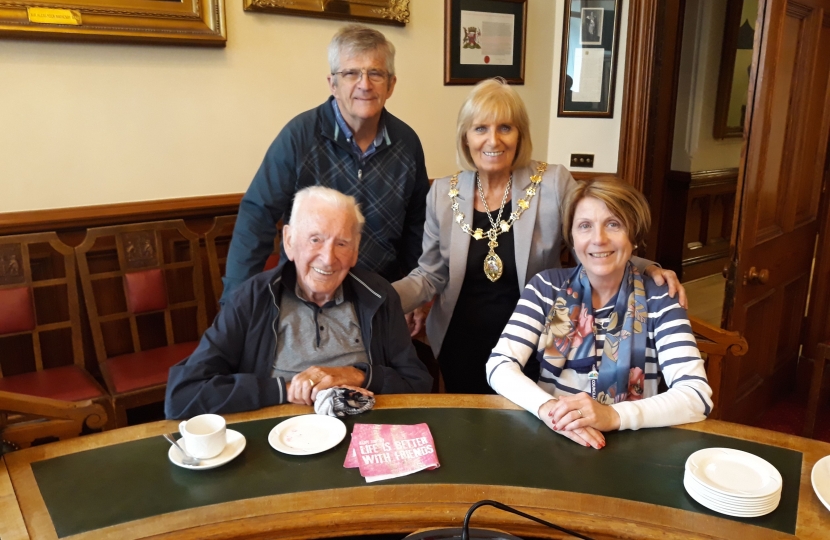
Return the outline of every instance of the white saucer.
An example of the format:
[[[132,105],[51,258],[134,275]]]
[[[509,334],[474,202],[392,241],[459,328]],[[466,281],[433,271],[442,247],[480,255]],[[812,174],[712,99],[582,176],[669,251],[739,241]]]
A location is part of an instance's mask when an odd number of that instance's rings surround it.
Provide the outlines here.
[[[729,448],[708,448],[692,453],[687,460],[685,468],[699,483],[714,491],[725,495],[742,499],[755,498],[766,498],[781,490],[783,480],[778,470],[768,462],[759,457],[749,453]]]
[[[223,465],[229,462],[238,456],[244,449],[246,445],[246,439],[242,434],[234,430],[226,429],[226,446],[220,454],[212,458],[206,459],[202,459],[198,465],[187,465],[182,462],[183,457],[179,449],[171,445],[168,452],[168,456],[171,462],[176,465],[187,469],[196,470],[206,470],[215,468]],[[187,450],[186,443],[183,438],[176,441]]]
[[[337,418],[323,415],[311,414],[291,418],[276,425],[270,432],[268,436],[268,442],[276,450],[286,454],[295,455],[308,455],[320,453],[334,447],[345,437],[347,430],[345,424]]]
[[[814,464],[811,475],[811,479],[814,490],[817,496],[827,509],[830,510],[830,456],[826,456]]]

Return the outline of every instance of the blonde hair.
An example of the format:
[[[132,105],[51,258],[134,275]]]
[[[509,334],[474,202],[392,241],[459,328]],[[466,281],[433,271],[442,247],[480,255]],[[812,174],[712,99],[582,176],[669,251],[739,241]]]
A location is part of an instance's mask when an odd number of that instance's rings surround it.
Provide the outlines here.
[[[460,109],[457,124],[457,160],[460,167],[467,170],[476,170],[466,139],[466,134],[476,120],[487,122],[512,124],[519,131],[519,142],[512,169],[528,166],[531,160],[532,150],[529,119],[526,108],[519,94],[501,78],[483,80],[473,88]]]
[[[294,228],[299,220],[303,220],[303,207],[310,200],[314,200],[322,202],[335,209],[342,210],[344,213],[353,212],[355,220],[355,234],[361,235],[365,219],[355,198],[334,189],[319,185],[317,186],[310,186],[302,189],[295,194],[291,209],[291,213],[288,224]]]
[[[577,182],[577,187],[567,195],[563,204],[562,228],[563,236],[570,247],[574,246],[572,228],[574,214],[579,202],[586,198],[594,198],[603,202],[611,213],[625,224],[629,239],[633,246],[643,246],[645,238],[651,226],[651,219],[649,205],[643,194],[630,185],[613,177],[599,177]]]

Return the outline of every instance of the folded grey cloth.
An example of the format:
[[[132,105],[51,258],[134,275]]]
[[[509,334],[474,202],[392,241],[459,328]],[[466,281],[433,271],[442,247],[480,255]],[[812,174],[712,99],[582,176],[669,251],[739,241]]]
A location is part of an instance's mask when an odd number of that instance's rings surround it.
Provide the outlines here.
[[[314,406],[316,414],[340,417],[359,414],[372,409],[375,403],[374,397],[364,395],[359,392],[345,388],[337,387],[333,387],[322,391],[317,394]]]

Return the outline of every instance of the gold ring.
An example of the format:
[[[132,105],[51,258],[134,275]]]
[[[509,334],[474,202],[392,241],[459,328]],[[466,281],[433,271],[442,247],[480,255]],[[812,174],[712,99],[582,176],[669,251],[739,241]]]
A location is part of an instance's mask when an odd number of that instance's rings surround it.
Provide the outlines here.
[[[584,415],[581,410],[582,409],[577,409],[578,414],[579,413],[581,418],[585,416]]]
[[[317,382],[313,379],[309,379],[310,383],[310,386],[313,387],[316,383]]]

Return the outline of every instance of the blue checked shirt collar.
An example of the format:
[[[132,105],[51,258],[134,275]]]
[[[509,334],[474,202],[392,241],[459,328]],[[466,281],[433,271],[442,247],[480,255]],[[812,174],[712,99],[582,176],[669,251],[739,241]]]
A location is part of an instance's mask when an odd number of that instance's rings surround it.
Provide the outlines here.
[[[363,152],[354,140],[353,133],[343,118],[336,100],[332,98],[331,102],[336,120],[334,139],[337,140],[339,134],[338,131],[342,131],[346,138],[350,143],[357,156],[363,161],[371,155],[382,145],[384,140],[390,145],[390,142],[386,127],[383,121],[383,116],[381,116],[376,137],[371,145]]]

